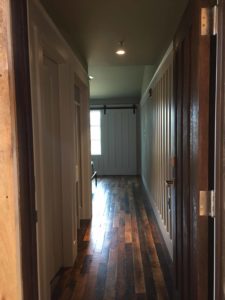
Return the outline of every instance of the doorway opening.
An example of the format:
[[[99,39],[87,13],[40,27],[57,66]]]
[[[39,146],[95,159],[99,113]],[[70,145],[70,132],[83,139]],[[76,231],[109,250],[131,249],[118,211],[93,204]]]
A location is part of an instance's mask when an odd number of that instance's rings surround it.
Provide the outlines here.
[[[214,184],[220,196],[223,192],[221,181],[223,172],[219,166],[222,159],[223,150],[216,148],[216,179],[212,176],[214,167],[214,118],[216,65],[215,58],[216,50],[218,55],[217,69],[219,78],[223,83],[223,72],[219,64],[223,59],[221,52],[224,40],[219,36],[217,49],[213,48],[211,33],[199,27],[202,20],[208,20],[207,16],[211,15],[211,1],[191,2],[182,18],[175,36],[173,45],[157,67],[146,66],[144,73],[152,73],[143,90],[137,97],[111,97],[110,109],[101,109],[101,131],[93,128],[92,141],[95,145],[95,155],[91,156],[99,176],[122,176],[121,181],[112,183],[112,195],[117,193],[122,205],[118,208],[117,198],[111,199],[112,205],[107,212],[114,208],[121,215],[113,220],[112,225],[118,235],[122,226],[126,226],[126,218],[120,217],[126,207],[128,194],[130,209],[136,208],[137,223],[132,227],[142,234],[138,226],[147,230],[150,223],[148,216],[134,200],[140,183],[128,177],[141,175],[147,192],[148,201],[151,205],[169,254],[174,263],[176,277],[174,290],[178,298],[186,299],[213,298],[213,292],[222,295],[223,280],[217,276],[213,286],[215,260],[217,263],[216,267],[223,275],[223,268],[218,266],[218,255],[222,253],[223,245],[221,209],[223,205],[222,200],[217,205],[217,214],[215,220],[211,221],[212,212],[207,210]],[[15,53],[15,70],[24,70],[19,61],[23,62],[26,68],[21,79],[16,72],[16,97],[25,101],[21,107],[17,103],[18,140],[21,144],[19,151],[21,158],[18,163],[28,183],[24,185],[24,178],[20,183],[22,199],[21,210],[22,241],[23,275],[32,278],[30,286],[35,286],[35,268],[38,264],[39,297],[47,300],[50,296],[51,281],[61,267],[71,267],[76,259],[78,246],[77,228],[82,231],[81,220],[90,219],[92,214],[91,201],[91,174],[89,112],[89,84],[87,71],[58,29],[40,4],[30,0],[29,7],[29,36],[22,28],[27,28],[26,21],[18,30],[25,38],[18,42],[18,32],[15,24],[19,23],[14,4],[12,4],[14,16],[13,31],[15,41],[23,49],[21,58]],[[135,293],[139,296],[146,292],[146,276],[143,264],[132,267],[137,268],[145,279],[137,282],[134,274]],[[128,66],[125,73],[120,73],[123,79],[135,73],[143,77],[143,66]],[[220,142],[223,122],[223,117],[218,109],[222,104],[218,101],[215,114],[220,117],[216,129],[220,126],[215,140]],[[92,108],[98,110],[101,105],[108,106],[102,94],[97,98],[93,91]],[[34,267],[31,271],[25,267],[24,258],[29,248],[33,254],[30,265]],[[210,230],[216,223],[216,234],[222,242],[214,248],[214,230]],[[223,23],[224,4],[222,0],[219,6],[220,18],[219,24]],[[26,3],[21,1],[22,5],[17,7],[22,16],[26,16]],[[140,256],[135,245],[131,257],[140,262]],[[115,75],[113,68],[109,70],[105,64],[100,71]],[[30,54],[30,82],[28,68],[28,35]],[[74,73],[79,78],[82,88],[74,83]],[[218,97],[222,95],[221,83],[217,82]],[[92,263],[89,256],[85,262],[88,269]],[[24,285],[25,297],[32,292]],[[56,15],[60,12],[60,3],[55,5]],[[141,259],[143,263],[144,251],[140,243]],[[31,104],[29,97],[29,82],[31,83]],[[113,251],[109,257],[119,259]],[[90,64],[90,68],[93,73],[96,65]],[[21,154],[23,149],[27,156],[28,160]],[[103,234],[99,234],[101,248]],[[205,216],[200,209],[205,205]],[[129,42],[120,44],[129,48]],[[25,242],[26,233],[29,238],[29,243]],[[26,49],[19,43],[25,41]],[[120,188],[125,182],[125,192]],[[115,250],[112,238],[111,250]],[[22,112],[29,116],[23,119]],[[137,242],[138,238],[134,236],[132,241]],[[101,83],[101,91],[106,91]],[[20,90],[24,86],[25,94]],[[104,179],[100,177],[100,186]],[[141,220],[146,222],[138,221],[138,213]],[[129,89],[123,86],[121,90]],[[38,256],[36,265],[36,251]],[[172,58],[169,63],[170,53]]]

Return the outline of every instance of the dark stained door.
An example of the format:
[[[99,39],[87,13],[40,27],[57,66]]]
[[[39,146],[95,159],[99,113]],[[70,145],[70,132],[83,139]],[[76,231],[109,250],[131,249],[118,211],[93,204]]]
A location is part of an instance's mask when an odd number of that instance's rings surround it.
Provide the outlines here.
[[[176,129],[177,172],[176,177],[176,232],[175,255],[175,266],[177,298],[184,300],[197,299],[201,300],[208,299],[212,299],[213,285],[213,254],[213,220],[207,216],[199,216],[199,199],[200,191],[207,191],[213,189],[213,176],[214,136],[214,129],[215,71],[213,63],[215,59],[215,38],[212,38],[209,31],[201,35],[201,16],[202,8],[210,8],[209,1],[198,1],[191,1],[191,2],[183,18],[175,38],[175,59],[174,74],[177,124]]]
[[[5,1],[1,2],[1,6],[10,6],[11,20],[11,33],[9,38],[12,39],[12,52],[13,70],[9,71],[13,73],[14,78],[10,78],[10,81],[14,81],[15,86],[17,133],[18,159],[19,187],[19,213],[18,220],[20,224],[21,262],[21,266],[23,297],[24,300],[38,300],[38,284],[37,261],[36,228],[35,196],[34,175],[33,142],[32,127],[30,81],[28,43],[27,8],[27,0],[21,0],[19,1]],[[1,15],[1,19],[4,20],[5,15]]]
[[[218,8],[218,40],[217,63],[217,86],[216,109],[216,119],[215,160],[216,164],[215,173],[215,184],[216,206],[216,215],[215,222],[216,230],[215,245],[216,251],[215,255],[216,259],[215,273],[216,283],[215,299],[219,299],[224,300],[225,298],[225,83],[225,14],[225,0],[220,0]]]

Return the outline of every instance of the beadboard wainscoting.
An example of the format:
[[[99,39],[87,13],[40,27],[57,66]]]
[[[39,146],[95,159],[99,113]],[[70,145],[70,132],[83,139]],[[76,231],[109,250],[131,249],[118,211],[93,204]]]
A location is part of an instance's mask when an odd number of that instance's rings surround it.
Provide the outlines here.
[[[175,139],[175,112],[173,94],[173,47],[171,45],[158,69],[141,101],[141,135],[142,140],[141,144],[142,152],[142,178],[154,211],[171,257],[173,256],[173,233],[174,219],[173,215],[174,197],[175,193],[173,185],[167,185],[165,180],[174,180],[174,174]]]

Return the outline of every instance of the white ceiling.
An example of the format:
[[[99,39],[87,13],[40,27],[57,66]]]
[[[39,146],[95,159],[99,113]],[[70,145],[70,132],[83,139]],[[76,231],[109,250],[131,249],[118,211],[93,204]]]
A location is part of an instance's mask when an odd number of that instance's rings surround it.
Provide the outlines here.
[[[158,63],[159,59],[165,51],[172,39],[188,0],[107,0],[42,0],[41,1],[70,44],[79,54],[87,64],[91,73],[96,77],[91,84],[91,97],[115,97],[140,94],[144,67],[146,65],[154,65]],[[119,57],[114,54],[120,40],[124,40],[127,53],[125,57]]]

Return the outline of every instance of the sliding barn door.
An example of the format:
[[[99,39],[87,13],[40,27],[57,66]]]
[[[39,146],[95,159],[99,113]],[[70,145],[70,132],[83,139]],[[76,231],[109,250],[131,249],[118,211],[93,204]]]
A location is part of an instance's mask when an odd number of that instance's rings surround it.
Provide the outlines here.
[[[120,109],[112,110],[108,109],[105,114],[101,110],[101,145],[102,151],[101,155],[93,156],[91,157],[94,162],[95,168],[99,175],[137,175],[137,146],[136,142],[137,124],[137,110],[135,114],[132,109]]]

